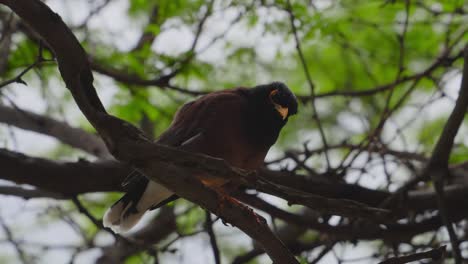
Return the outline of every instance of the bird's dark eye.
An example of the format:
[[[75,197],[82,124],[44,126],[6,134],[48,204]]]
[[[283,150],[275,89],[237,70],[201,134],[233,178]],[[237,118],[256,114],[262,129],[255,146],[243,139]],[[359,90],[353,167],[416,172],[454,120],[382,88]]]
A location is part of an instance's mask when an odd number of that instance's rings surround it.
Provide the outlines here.
[[[278,89],[277,89],[270,91],[270,97],[269,95],[271,102],[272,100],[272,103],[276,104],[280,104],[280,93]]]

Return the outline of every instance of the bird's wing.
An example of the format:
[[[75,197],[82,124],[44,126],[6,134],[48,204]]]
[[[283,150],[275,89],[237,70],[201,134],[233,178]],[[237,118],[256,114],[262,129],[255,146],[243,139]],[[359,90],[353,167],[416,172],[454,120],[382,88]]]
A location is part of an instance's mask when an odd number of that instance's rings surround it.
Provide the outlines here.
[[[223,118],[232,119],[233,115],[240,115],[247,102],[242,89],[231,90],[216,92],[206,95],[194,101],[184,104],[177,112],[170,127],[155,141],[158,143],[201,153],[205,153],[203,146],[208,142],[205,133],[218,128],[214,126]],[[135,171],[126,178],[122,185],[125,190],[140,189],[136,186],[142,185],[142,181],[147,182],[148,180],[142,173]]]
[[[226,123],[226,119],[230,122],[239,122],[243,111],[247,104],[247,100],[242,89],[231,90],[216,92],[206,95],[194,101],[185,104],[177,113],[171,125],[160,137],[156,142],[167,145],[178,147],[201,153],[205,153],[204,149],[194,149],[191,147],[206,139],[206,133],[220,129],[216,126],[222,123]]]
[[[194,100],[185,104],[179,109],[175,115],[170,127],[164,132],[159,137],[156,142],[169,146],[177,147],[181,146],[183,142],[189,139],[196,134],[193,130],[191,126],[191,122],[186,122],[189,121],[184,118],[187,114],[193,111],[196,111],[196,105]],[[201,100],[202,98],[198,99]]]
[[[144,189],[147,184],[148,180],[143,173],[135,169],[125,178],[121,185],[125,191],[130,192],[134,192],[143,193]],[[183,141],[183,138],[180,132],[178,133],[167,133],[167,131],[171,130],[171,126],[166,132],[161,135],[161,136],[156,142],[170,146],[177,147],[180,145],[179,141]],[[193,102],[193,101],[183,105],[178,111],[175,116],[177,117],[180,112],[189,111],[190,106]],[[174,125],[174,120],[173,123]]]

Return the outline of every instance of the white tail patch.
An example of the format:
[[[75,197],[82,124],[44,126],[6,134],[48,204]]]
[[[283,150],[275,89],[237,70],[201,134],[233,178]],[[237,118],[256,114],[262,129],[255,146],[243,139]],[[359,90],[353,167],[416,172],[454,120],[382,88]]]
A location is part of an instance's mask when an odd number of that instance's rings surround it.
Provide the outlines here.
[[[126,213],[132,205],[132,202],[126,203],[122,200],[118,202],[108,209],[105,214],[103,219],[103,223],[104,227],[110,228],[116,233],[120,233],[125,232],[129,230],[138,223],[138,222],[147,210],[153,206],[163,201],[173,195],[173,193],[163,186],[153,181],[149,181],[147,186],[142,196],[138,202],[136,206],[137,212],[133,213],[126,214]]]

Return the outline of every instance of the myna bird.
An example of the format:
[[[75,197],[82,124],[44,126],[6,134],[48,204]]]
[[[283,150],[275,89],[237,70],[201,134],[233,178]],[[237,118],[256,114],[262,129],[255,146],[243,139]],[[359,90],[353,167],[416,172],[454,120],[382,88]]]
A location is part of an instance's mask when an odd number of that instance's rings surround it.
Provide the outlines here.
[[[200,153],[223,159],[233,166],[253,171],[263,165],[264,159],[270,147],[275,143],[282,128],[287,122],[289,117],[297,113],[298,104],[295,96],[286,85],[280,82],[275,82],[270,84],[260,85],[249,89],[245,88],[239,88],[215,92],[203,96],[182,106],[177,112],[171,125],[160,137],[157,141],[158,143],[180,148],[184,150]],[[116,232],[124,232],[133,227],[147,210],[153,210],[177,198],[175,194],[160,184],[149,180],[142,174],[135,172],[122,184],[127,193],[106,211],[103,221],[105,227],[109,227]],[[229,182],[224,178],[204,175],[194,175],[210,188],[219,189]]]

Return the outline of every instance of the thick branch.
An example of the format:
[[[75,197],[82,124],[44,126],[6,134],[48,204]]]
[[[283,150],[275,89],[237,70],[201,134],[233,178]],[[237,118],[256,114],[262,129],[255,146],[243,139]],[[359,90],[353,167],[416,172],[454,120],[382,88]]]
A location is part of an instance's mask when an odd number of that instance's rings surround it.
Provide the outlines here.
[[[32,158],[19,153],[9,151],[4,149],[0,149],[0,178],[22,184],[29,184],[42,189],[68,196],[88,192],[116,191],[121,190],[120,184],[131,171],[131,168],[114,161],[91,163],[85,161],[61,163],[39,158]]]
[[[118,155],[127,159],[132,160],[142,160],[155,159],[169,164],[176,167],[182,167],[191,170],[202,170],[218,177],[224,177],[236,182],[249,186],[258,190],[284,199],[291,204],[300,204],[311,208],[318,211],[330,214],[354,217],[372,218],[378,220],[382,220],[385,215],[388,215],[389,211],[382,209],[370,207],[364,204],[356,202],[350,200],[326,198],[315,194],[303,192],[299,189],[291,188],[287,185],[281,186],[275,184],[260,175],[242,170],[231,166],[223,160],[204,155],[187,152],[161,145],[153,144],[134,144],[126,145],[122,142],[124,152]],[[131,153],[131,156],[126,156]]]
[[[10,50],[12,42],[12,36],[18,25],[18,19],[14,16],[11,13],[8,18],[3,21],[3,31],[0,37],[0,75],[3,75],[7,69],[8,61],[8,59],[10,55]]]
[[[57,162],[41,158],[35,158],[0,148],[0,166],[2,170],[0,174],[0,179],[10,180],[20,184],[27,184],[50,191],[67,195],[73,195],[91,192],[121,191],[120,182],[132,171],[132,167],[116,162],[111,161],[91,163],[86,161],[70,162]],[[341,183],[329,183],[311,178],[286,172],[261,171],[259,176],[267,178],[275,184],[287,186],[308,193],[336,199],[347,199],[373,206],[377,205],[393,194],[384,191],[368,189],[357,185]],[[398,208],[398,215],[404,216],[411,212],[419,212],[436,209],[436,196],[434,191],[417,190],[409,192],[407,197],[403,200],[397,200],[394,204],[390,204],[388,208]],[[468,193],[468,185],[457,184],[445,187],[445,200],[447,204],[456,204],[460,206],[468,206],[468,202],[464,198]],[[399,209],[400,203],[405,203],[405,208]]]
[[[325,213],[344,216],[353,218],[354,217],[360,217],[372,219],[379,221],[384,221],[388,220],[389,210],[370,207],[364,204],[350,200],[328,198],[283,186],[276,186],[260,180],[261,181],[256,181],[254,186],[260,191],[285,199],[290,204],[298,204],[306,206],[321,213]]]
[[[366,224],[358,225],[353,224],[333,225],[326,223],[321,223],[316,219],[305,215],[301,215],[289,212],[276,207],[259,198],[252,195],[242,194],[238,194],[237,197],[244,202],[269,214],[273,217],[284,221],[289,224],[306,227],[324,234],[328,234],[333,239],[342,241],[367,240],[383,239],[384,241],[405,242],[409,241],[416,235],[436,230],[443,225],[438,215],[421,221],[404,224],[393,223],[387,224],[383,227],[382,225],[366,222]],[[459,221],[467,217],[467,213],[456,208],[453,215],[454,221]]]
[[[450,155],[454,142],[455,137],[460,127],[468,108],[468,46],[466,46],[464,53],[464,66],[461,86],[455,106],[445,125],[441,135],[436,145],[425,171],[428,172],[432,172],[432,178],[437,195],[437,200],[441,217],[447,229],[451,242],[456,264],[462,263],[462,258],[457,236],[455,231],[444,199],[445,195],[444,190],[444,178],[446,178],[449,172],[448,164]]]
[[[468,45],[465,49],[464,58],[464,65],[462,78],[462,82],[460,88],[458,97],[454,108],[446,124],[433,152],[428,166],[432,169],[439,166],[443,167],[448,168],[448,163],[450,155],[453,145],[455,137],[458,131],[467,111],[468,107]]]
[[[59,163],[37,158],[32,158],[16,153],[3,150],[0,153],[0,166],[3,170],[0,174],[0,178],[33,185],[45,190],[38,193],[34,190],[27,190],[26,196],[30,198],[41,197],[47,197],[59,199],[62,194],[66,199],[79,193],[101,191],[120,191],[120,182],[127,176],[131,169],[116,162],[94,163],[85,162],[67,163]],[[299,215],[282,210],[254,196],[239,194],[236,198],[290,224],[301,226],[330,235],[337,239],[351,241],[357,239],[370,240],[383,238],[387,241],[406,241],[415,235],[438,229],[442,224],[438,216],[424,221],[404,225],[390,224],[383,228],[376,224],[359,226],[333,226],[326,223],[320,223],[315,218]],[[445,192],[446,203],[453,206],[449,207],[454,221],[465,218],[467,214],[462,210],[457,210],[457,208],[468,206],[468,204],[461,204],[468,192],[468,186],[447,186]],[[409,207],[408,211],[431,210],[436,209],[436,194],[432,191],[414,191],[409,193],[408,198],[404,203]],[[348,190],[343,186],[337,188],[334,192],[353,193],[359,196],[354,186],[350,185]],[[23,188],[19,193],[7,186],[8,195],[24,196]],[[309,182],[305,181],[303,185],[315,185],[313,181]],[[375,190],[377,199],[382,193]],[[372,190],[368,190],[367,196],[371,197]],[[285,175],[282,177],[289,177],[292,175]]]

